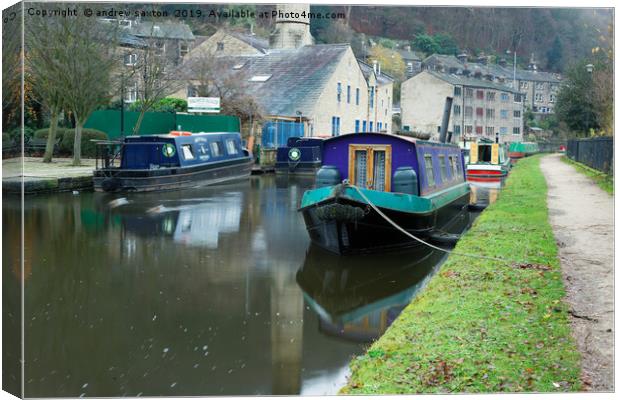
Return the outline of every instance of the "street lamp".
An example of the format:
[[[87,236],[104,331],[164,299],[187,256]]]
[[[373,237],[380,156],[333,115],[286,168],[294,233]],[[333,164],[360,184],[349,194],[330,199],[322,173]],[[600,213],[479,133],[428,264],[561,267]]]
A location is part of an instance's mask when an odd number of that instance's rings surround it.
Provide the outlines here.
[[[587,112],[586,115],[586,138],[589,134],[590,128],[590,112]],[[590,80],[594,68],[593,64],[588,64],[585,66],[586,70],[590,76]],[[588,97],[590,97],[589,94],[590,93],[588,90]]]
[[[587,64],[586,67],[586,69],[588,73],[592,73],[594,68],[593,64]]]

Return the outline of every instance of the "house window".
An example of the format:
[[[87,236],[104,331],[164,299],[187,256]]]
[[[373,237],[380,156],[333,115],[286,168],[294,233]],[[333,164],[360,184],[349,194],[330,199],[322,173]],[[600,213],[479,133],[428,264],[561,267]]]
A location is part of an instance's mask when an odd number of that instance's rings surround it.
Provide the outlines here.
[[[479,117],[483,117],[483,112],[484,112],[482,107],[477,107],[476,110],[476,116]]]
[[[507,102],[509,100],[509,96],[508,93],[501,93],[501,96],[500,97],[502,102]]]
[[[137,54],[132,53],[130,54],[125,54],[124,58],[124,62],[126,66],[133,66],[137,64]]]
[[[522,101],[522,97],[521,94],[514,94],[514,102],[519,103],[523,102]]]
[[[494,127],[491,126],[490,128],[489,126],[485,128],[486,134],[486,135],[491,136],[494,134]]]
[[[359,105],[360,103],[360,89],[358,88],[356,88],[356,105]]]
[[[165,44],[164,42],[160,40],[155,42],[155,54],[158,55],[163,55],[165,52]]]
[[[189,48],[188,44],[184,43],[180,43],[179,46],[179,53],[181,57],[183,57],[188,54],[189,50]]]
[[[382,127],[382,123],[380,122],[378,122],[377,125],[377,129],[380,133]]]
[[[454,96],[461,96],[461,87],[454,87]]]
[[[333,116],[332,119],[332,136],[338,136],[340,132],[340,117]]]
[[[477,90],[476,93],[476,98],[480,100],[484,99],[484,91],[482,90]]]
[[[369,124],[369,132],[373,132],[373,121],[370,121]]]
[[[190,144],[186,144],[182,146],[182,150],[183,156],[185,160],[192,160],[195,158],[194,155],[193,150]]]
[[[461,126],[459,125],[455,125],[454,124],[453,129],[455,135],[460,135],[461,131]]]
[[[487,108],[486,111],[486,116],[487,120],[493,120],[495,117],[494,111],[496,111],[492,108]]]
[[[239,151],[238,150],[235,142],[234,139],[227,139],[226,142],[226,146],[228,155],[233,155],[238,154]]]
[[[409,125],[405,125],[404,127],[403,125],[403,131],[408,132],[412,129],[410,127]]]
[[[517,134],[516,135],[520,134],[520,127],[513,127],[513,134]]]
[[[520,81],[520,89],[527,89],[528,87],[528,82],[526,81]]]
[[[341,82],[338,82],[337,85],[337,101],[340,102],[341,102],[342,86]]]
[[[367,130],[367,122],[368,121],[364,120],[362,122],[362,132],[366,132]]]
[[[488,101],[495,101],[495,92],[489,91],[488,91],[486,95],[487,102]]]
[[[543,95],[540,93],[536,93],[535,97],[535,101],[538,102],[542,102],[543,100]]]
[[[351,144],[349,147],[349,177],[353,180],[352,184],[365,188],[378,191],[390,191],[391,167],[391,145],[379,145]]]
[[[436,185],[435,184],[432,161],[432,155],[428,154],[427,153],[424,157],[425,165],[425,171],[427,183],[428,188],[429,187]]]
[[[127,103],[132,103],[136,101],[137,101],[137,97],[138,93],[137,83],[134,83],[134,84],[127,87],[124,98],[126,104]]]
[[[473,132],[472,127],[472,125],[465,125],[465,133],[467,134],[471,134]]]
[[[519,110],[514,110],[513,113],[514,118],[520,118],[521,116],[521,111]]]
[[[503,135],[508,133],[508,128],[506,127],[500,127],[500,134],[504,134]]]
[[[471,88],[466,88],[465,91],[465,97],[469,98],[473,97],[473,89]]]
[[[360,132],[360,120],[355,120],[355,133]]]
[[[476,134],[481,135],[483,132],[483,127],[481,126],[476,126],[475,130],[476,132]]]
[[[508,110],[500,110],[500,118],[503,119],[507,119],[508,117]]]
[[[218,157],[222,155],[222,146],[221,142],[217,141],[218,142],[211,142],[210,144],[211,150],[213,157]]]
[[[350,104],[351,100],[351,86],[349,85],[347,85],[347,103]]]
[[[384,129],[386,132],[390,132],[388,130],[388,124],[387,121],[384,125]]]
[[[465,117],[472,117],[473,112],[473,108],[470,106],[466,106],[464,112]]]
[[[223,51],[224,49],[224,44],[223,42],[219,42],[218,41],[216,50],[219,51]]]
[[[413,63],[411,62],[407,62],[407,72],[409,73],[413,73]]]
[[[459,105],[454,105],[453,108],[453,114],[456,116],[460,115],[461,111],[461,106]]]
[[[550,103],[554,103],[555,101],[555,94],[550,94],[549,101]]]
[[[542,82],[537,82],[535,85],[536,90],[543,90],[544,88],[544,83]]]
[[[369,90],[370,92],[370,108],[374,108],[374,91],[375,93],[374,87],[371,86]]]

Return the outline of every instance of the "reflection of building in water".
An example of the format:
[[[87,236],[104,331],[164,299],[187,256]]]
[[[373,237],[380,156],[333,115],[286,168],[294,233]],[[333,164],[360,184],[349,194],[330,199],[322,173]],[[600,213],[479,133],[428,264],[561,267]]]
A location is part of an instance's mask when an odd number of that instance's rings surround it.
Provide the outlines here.
[[[176,228],[174,234],[174,241],[194,246],[203,246],[214,249],[218,247],[219,234],[238,232],[242,208],[242,199],[240,193],[235,196],[228,197],[222,201],[215,204],[211,203],[203,204],[199,207],[183,209],[179,212]]]

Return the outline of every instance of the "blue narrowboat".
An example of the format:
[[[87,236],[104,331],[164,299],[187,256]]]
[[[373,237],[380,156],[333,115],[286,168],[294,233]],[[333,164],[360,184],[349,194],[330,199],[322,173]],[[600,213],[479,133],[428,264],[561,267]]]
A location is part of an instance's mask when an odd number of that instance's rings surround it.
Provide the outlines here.
[[[321,161],[322,145],[325,139],[321,137],[289,137],[286,146],[277,148],[275,171],[278,174],[314,175],[321,166]]]
[[[216,184],[250,177],[252,158],[248,151],[242,147],[241,137],[239,132],[195,133],[174,131],[167,134],[159,135],[129,136],[118,142],[100,142],[96,167],[93,178],[95,190],[108,192],[127,191],[149,191],[179,189]]]
[[[465,179],[463,156],[456,144],[431,142],[408,137],[377,133],[362,134],[347,134],[328,139],[323,143],[322,166],[317,173],[315,188],[304,193],[300,206],[311,241],[328,250],[340,254],[383,250],[413,246],[419,243],[396,228],[373,208],[372,204],[391,220],[411,234],[421,238],[428,237],[450,225],[468,203],[471,189]]]

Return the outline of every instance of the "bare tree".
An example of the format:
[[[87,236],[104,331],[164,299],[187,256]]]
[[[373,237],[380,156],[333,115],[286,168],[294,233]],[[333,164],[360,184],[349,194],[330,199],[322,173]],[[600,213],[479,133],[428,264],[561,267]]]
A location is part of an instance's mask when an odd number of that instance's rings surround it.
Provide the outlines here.
[[[40,82],[39,89],[50,95],[45,101],[55,101],[60,97],[63,108],[72,113],[75,120],[75,130],[73,156],[73,165],[81,165],[81,142],[83,125],[94,110],[101,105],[106,103],[110,97],[110,76],[115,63],[114,54],[116,39],[116,32],[112,25],[105,25],[95,22],[91,18],[78,17],[54,18],[47,27],[45,33],[48,37],[44,41],[49,44],[48,50],[52,57],[50,62],[52,75],[48,77],[44,76],[46,72],[42,68],[37,70],[35,81]],[[34,25],[44,24],[43,18],[31,17],[27,22]],[[51,109],[56,106],[50,102],[47,106]]]
[[[136,106],[140,114],[132,132],[137,135],[146,112],[154,106],[158,101],[175,92],[183,86],[184,82],[179,78],[181,71],[177,63],[177,53],[166,48],[166,30],[170,28],[170,24],[157,25],[152,24],[149,37],[146,39],[147,45],[143,50],[129,72],[128,80],[133,81],[137,87],[137,99]]]
[[[238,116],[242,123],[260,121],[262,117],[262,112],[258,103],[251,94],[247,85],[248,78],[244,64],[250,61],[239,57],[216,57],[206,52],[194,54],[184,63],[184,77],[196,96],[205,97],[220,97],[221,111],[225,114]]]
[[[52,159],[59,117],[64,105],[63,88],[58,84],[66,72],[65,66],[58,62],[63,59],[62,55],[65,51],[64,44],[61,40],[64,36],[64,31],[55,19],[49,18],[26,24],[25,45],[25,62],[27,73],[26,78],[33,84],[35,99],[50,111],[50,124],[43,162],[50,163]]]
[[[15,5],[2,11],[3,22],[2,29],[2,98],[3,120],[3,128],[7,128],[6,124],[15,118],[21,108],[19,104],[21,93],[22,61],[22,45],[20,28],[21,22],[21,4],[15,4]]]

